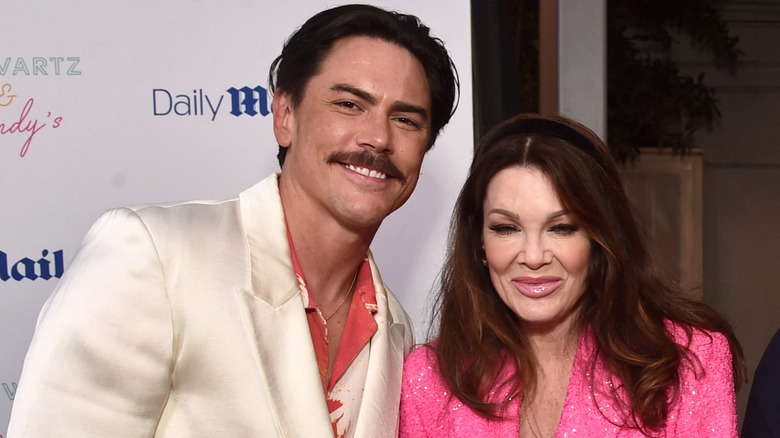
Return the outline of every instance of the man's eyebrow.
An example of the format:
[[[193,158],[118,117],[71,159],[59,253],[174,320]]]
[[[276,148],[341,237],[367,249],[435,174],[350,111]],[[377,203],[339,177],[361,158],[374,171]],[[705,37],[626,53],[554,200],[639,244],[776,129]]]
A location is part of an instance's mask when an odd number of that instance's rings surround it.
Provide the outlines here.
[[[415,113],[421,115],[426,121],[428,118],[428,111],[424,108],[420,106],[404,102],[395,102],[392,106],[392,110],[396,111],[408,113]]]
[[[330,87],[332,91],[342,92],[346,92],[354,95],[372,104],[376,104],[377,100],[375,96],[368,92],[357,87],[342,83],[337,83]]]
[[[349,93],[373,105],[377,103],[378,99],[373,94],[354,86],[343,83],[336,83],[329,88],[333,91]],[[429,112],[428,110],[421,106],[405,102],[395,102],[391,107],[393,111],[397,111],[411,113],[415,113],[420,115],[427,120]]]

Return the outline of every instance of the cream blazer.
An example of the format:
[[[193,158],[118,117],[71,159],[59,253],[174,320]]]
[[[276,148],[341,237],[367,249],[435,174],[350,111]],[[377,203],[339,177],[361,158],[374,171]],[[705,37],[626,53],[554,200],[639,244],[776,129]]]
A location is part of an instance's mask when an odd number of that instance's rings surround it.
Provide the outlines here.
[[[327,437],[333,435],[305,313],[291,261],[276,176],[271,176],[229,201],[188,203],[108,211],[94,224],[55,291],[42,309],[19,383],[8,431],[8,438],[37,437],[190,437]],[[378,331],[370,341],[370,363],[354,437],[396,437],[403,357],[412,345],[412,328],[407,314],[383,283],[369,253],[376,291]]]

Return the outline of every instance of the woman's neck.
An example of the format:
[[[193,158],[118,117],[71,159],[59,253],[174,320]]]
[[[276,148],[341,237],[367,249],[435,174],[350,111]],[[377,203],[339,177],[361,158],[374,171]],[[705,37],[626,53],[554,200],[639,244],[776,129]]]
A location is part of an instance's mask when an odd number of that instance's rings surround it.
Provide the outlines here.
[[[542,371],[557,368],[570,369],[578,345],[581,328],[573,322],[565,325],[561,324],[550,327],[539,327],[529,333],[531,344],[538,363]]]

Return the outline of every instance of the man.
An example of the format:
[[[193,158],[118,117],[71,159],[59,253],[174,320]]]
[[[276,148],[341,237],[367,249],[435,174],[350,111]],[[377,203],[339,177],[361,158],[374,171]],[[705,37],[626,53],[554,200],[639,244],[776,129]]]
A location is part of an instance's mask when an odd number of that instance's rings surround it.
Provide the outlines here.
[[[9,428],[9,437],[324,437],[379,437],[396,435],[402,359],[413,343],[409,318],[382,282],[368,248],[382,220],[406,201],[416,185],[423,157],[453,113],[458,79],[446,50],[416,18],[359,4],[329,9],[311,18],[290,38],[271,68],[275,135],[280,148],[281,174],[269,177],[232,200],[210,203],[199,202],[109,211],[93,227],[43,311],[26,360]]]

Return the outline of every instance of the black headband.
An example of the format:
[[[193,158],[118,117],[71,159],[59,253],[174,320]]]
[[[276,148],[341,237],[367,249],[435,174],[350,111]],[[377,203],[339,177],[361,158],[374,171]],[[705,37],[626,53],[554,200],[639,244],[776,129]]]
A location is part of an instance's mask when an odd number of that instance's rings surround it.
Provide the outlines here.
[[[552,136],[563,140],[591,156],[598,164],[601,168],[606,168],[602,155],[596,147],[590,140],[580,133],[572,128],[564,124],[553,120],[537,118],[520,118],[500,126],[488,134],[482,141],[476,152],[474,163],[478,161],[486,151],[490,149],[495,143],[508,136],[524,134],[539,134]]]

